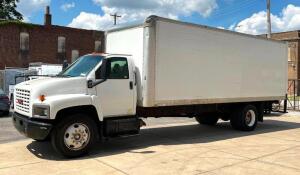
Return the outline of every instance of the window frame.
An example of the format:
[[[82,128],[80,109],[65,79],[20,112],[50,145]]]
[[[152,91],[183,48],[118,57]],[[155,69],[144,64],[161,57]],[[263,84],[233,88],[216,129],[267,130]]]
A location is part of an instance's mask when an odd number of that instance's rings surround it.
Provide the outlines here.
[[[105,78],[109,80],[124,80],[129,79],[130,71],[129,73],[129,68],[128,59],[125,57],[110,57],[105,59],[107,59],[107,62],[105,66],[106,66],[106,74],[105,72],[106,77]],[[124,77],[127,76],[127,78],[111,78],[109,75],[109,74],[112,69],[111,64],[114,61],[126,61],[127,69],[127,75],[122,76]],[[101,70],[102,64],[95,72],[96,75],[95,76],[96,79],[103,79],[103,77],[98,78],[97,74],[101,74]]]

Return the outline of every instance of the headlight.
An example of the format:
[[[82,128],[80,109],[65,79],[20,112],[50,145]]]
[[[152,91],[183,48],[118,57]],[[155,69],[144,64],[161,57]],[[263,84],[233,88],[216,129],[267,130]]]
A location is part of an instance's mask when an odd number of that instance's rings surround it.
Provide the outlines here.
[[[38,118],[49,119],[50,113],[49,115],[50,110],[49,106],[33,106],[33,116],[34,118]]]

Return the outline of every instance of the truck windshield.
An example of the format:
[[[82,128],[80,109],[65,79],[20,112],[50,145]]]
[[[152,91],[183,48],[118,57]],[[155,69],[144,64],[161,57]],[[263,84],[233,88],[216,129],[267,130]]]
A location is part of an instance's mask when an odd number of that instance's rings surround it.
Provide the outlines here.
[[[102,61],[103,57],[98,55],[85,55],[87,56],[83,56],[77,59],[77,61],[72,64],[65,70],[61,72],[58,76],[65,77],[72,77],[87,76],[90,71],[98,64]]]

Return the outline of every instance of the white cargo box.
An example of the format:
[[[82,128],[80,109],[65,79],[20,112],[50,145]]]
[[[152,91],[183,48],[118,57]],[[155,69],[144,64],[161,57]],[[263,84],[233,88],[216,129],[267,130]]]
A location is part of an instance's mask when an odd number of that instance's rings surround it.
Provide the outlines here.
[[[144,24],[139,26],[114,30],[107,32],[106,45],[106,53],[127,54],[131,54],[136,65],[138,81],[138,105],[144,107],[219,103],[279,100],[285,98],[287,86],[287,44],[283,42],[275,41],[249,35],[204,26],[185,23],[153,16],[148,18]]]

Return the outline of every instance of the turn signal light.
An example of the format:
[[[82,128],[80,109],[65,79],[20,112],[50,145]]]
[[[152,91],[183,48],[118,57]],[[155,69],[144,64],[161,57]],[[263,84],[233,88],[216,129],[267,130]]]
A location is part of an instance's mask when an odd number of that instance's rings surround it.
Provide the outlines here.
[[[39,99],[41,102],[45,101],[45,95],[41,95],[40,94]]]

